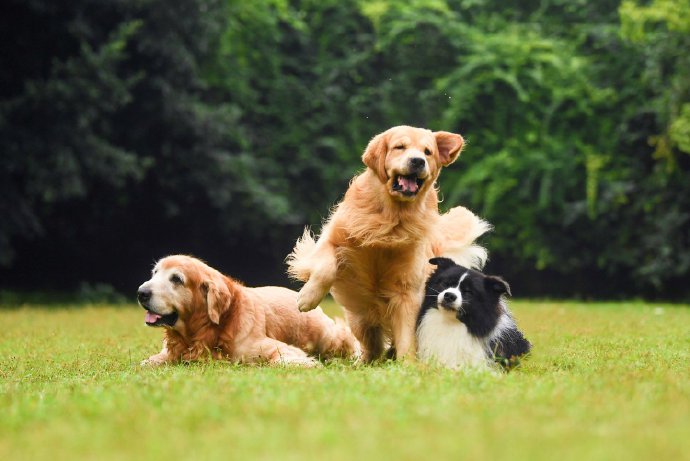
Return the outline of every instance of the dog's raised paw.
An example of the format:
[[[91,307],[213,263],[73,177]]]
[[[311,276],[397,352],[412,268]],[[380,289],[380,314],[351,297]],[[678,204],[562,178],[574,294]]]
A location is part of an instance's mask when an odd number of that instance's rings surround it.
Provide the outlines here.
[[[327,291],[319,290],[312,286],[312,285],[309,281],[299,292],[297,296],[297,307],[302,312],[307,312],[312,310],[318,306],[321,301],[326,295]]]

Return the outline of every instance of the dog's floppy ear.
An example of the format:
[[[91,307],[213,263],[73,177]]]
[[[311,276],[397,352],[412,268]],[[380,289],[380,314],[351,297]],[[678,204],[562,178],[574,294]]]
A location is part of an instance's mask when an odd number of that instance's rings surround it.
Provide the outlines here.
[[[213,324],[219,325],[221,317],[228,309],[232,300],[232,296],[227,286],[221,278],[215,277],[215,279],[204,281],[201,286],[203,291],[205,291],[208,316]]]
[[[439,131],[434,133],[439,152],[439,156],[442,164],[445,166],[449,165],[455,161],[460,153],[464,145],[464,140],[461,135],[444,131]]]
[[[385,160],[388,148],[387,135],[385,132],[377,135],[370,141],[362,157],[362,160],[364,164],[375,172],[383,183],[387,182],[388,179],[385,168]]]
[[[496,276],[486,276],[484,283],[487,290],[493,291],[499,294],[499,295],[506,294],[509,296],[512,296],[509,284],[501,278]]]
[[[439,269],[443,269],[456,265],[456,263],[451,259],[443,257],[436,257],[429,260],[429,263],[436,265]]]

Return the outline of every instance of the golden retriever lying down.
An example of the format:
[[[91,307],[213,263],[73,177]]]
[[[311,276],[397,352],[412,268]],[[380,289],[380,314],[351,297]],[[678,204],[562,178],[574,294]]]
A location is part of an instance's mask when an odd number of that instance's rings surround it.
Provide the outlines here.
[[[329,357],[354,357],[359,355],[359,345],[349,329],[343,322],[334,322],[319,309],[308,313],[300,313],[296,307],[296,292],[285,288],[275,287],[249,288],[226,276],[197,259],[181,254],[160,259],[154,267],[151,279],[138,288],[138,301],[146,310],[145,323],[150,326],[162,326],[166,328],[163,350],[141,363],[149,365],[192,360],[207,357],[243,362],[265,362],[276,364],[318,365],[318,361],[306,353]]]
[[[431,269],[430,257],[446,256],[467,267],[481,268],[486,257],[486,251],[472,243],[491,227],[465,208],[457,207],[443,215],[439,215],[436,182],[442,167],[454,163],[465,142],[460,135],[398,125],[378,135],[369,142],[362,158],[367,169],[353,179],[341,203],[337,206],[324,226],[317,242],[307,229],[288,259],[290,275],[306,283],[299,292],[297,303],[301,312],[313,309],[330,290],[336,301],[344,307],[351,329],[361,344],[366,362],[381,356],[386,340],[390,339],[397,355],[415,359],[415,323],[422,301],[425,280]]]

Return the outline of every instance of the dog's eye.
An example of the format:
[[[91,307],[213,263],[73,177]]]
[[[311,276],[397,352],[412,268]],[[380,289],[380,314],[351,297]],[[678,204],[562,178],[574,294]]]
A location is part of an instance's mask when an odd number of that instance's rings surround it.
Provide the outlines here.
[[[174,274],[170,277],[170,281],[175,285],[181,285],[183,284],[183,280],[182,279],[179,275],[175,274]]]
[[[395,146],[394,150],[395,149],[403,150],[405,149],[405,145],[402,144]]]
[[[424,155],[430,156],[432,153],[429,148],[426,148],[424,152],[426,154]]]

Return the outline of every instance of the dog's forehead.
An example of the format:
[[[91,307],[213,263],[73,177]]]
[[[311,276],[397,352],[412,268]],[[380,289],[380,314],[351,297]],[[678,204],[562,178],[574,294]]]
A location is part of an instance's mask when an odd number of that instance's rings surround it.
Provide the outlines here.
[[[176,273],[182,273],[182,271],[178,270],[177,266],[169,265],[165,267],[157,263],[151,271],[151,280],[163,279],[167,279],[171,274]]]
[[[168,275],[172,273],[178,273],[185,281],[189,281],[193,284],[198,283],[215,271],[206,265],[203,261],[193,257],[184,255],[172,255],[164,258],[158,261],[153,270],[153,274],[163,274]]]
[[[156,264],[152,270],[153,275],[154,274],[163,274],[175,271],[180,267],[175,265],[170,264],[164,265],[160,264]]]
[[[152,272],[155,273],[168,270],[174,267],[174,263],[168,258],[164,258],[158,261],[157,261],[153,268]]]
[[[480,272],[458,265],[453,265],[443,269],[443,270],[439,272],[437,276],[441,279],[446,281],[446,283],[453,285],[472,286],[481,281],[485,276]]]
[[[454,281],[454,283],[457,283],[464,273],[465,274],[468,270],[460,266],[455,265],[448,267],[442,269],[437,272],[437,276],[450,282]]]
[[[467,271],[467,275],[464,280],[467,280],[469,284],[473,286],[481,282],[486,276],[480,272],[474,270],[468,269]]]
[[[426,129],[402,126],[392,128],[389,133],[389,141],[391,145],[403,144],[406,145],[423,145],[426,147],[431,147],[435,146],[435,139],[432,132]]]
[[[163,258],[156,263],[153,269],[152,273],[163,272],[169,272],[177,270],[184,272],[187,272],[189,267],[193,265],[193,261],[192,258],[177,256],[169,256],[164,258]]]

